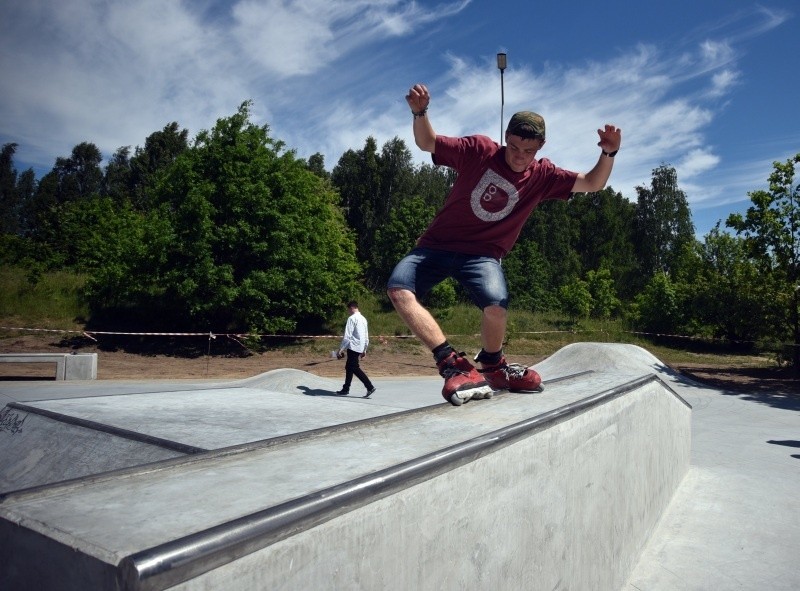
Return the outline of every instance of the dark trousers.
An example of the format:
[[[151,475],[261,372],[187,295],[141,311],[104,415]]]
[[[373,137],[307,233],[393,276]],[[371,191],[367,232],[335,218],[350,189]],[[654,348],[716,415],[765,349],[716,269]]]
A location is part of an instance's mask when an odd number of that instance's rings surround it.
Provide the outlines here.
[[[346,375],[343,391],[348,392],[354,375],[363,383],[367,390],[371,390],[373,386],[370,380],[364,371],[360,367],[360,353],[347,349],[347,358],[345,366]]]

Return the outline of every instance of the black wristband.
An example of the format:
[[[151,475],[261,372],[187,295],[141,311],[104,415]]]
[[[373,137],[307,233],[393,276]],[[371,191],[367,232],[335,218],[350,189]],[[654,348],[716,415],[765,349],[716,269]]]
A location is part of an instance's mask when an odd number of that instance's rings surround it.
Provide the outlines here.
[[[423,117],[426,115],[428,108],[426,107],[420,111],[416,112],[412,111],[412,114],[415,120],[417,118]]]
[[[612,152],[607,152],[604,150],[602,150],[602,154],[606,156],[611,158],[615,157],[618,152],[618,150],[616,150]]]

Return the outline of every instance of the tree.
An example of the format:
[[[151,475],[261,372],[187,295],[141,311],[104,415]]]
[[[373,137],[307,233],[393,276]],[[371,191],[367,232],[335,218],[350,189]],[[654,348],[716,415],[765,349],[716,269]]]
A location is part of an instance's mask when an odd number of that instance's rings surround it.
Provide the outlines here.
[[[375,286],[385,278],[386,255],[379,250],[377,239],[380,229],[389,222],[391,213],[407,199],[415,195],[416,181],[411,154],[403,141],[396,137],[383,145],[380,155],[377,151],[377,145],[373,137],[368,137],[362,151],[347,150],[331,173],[331,181],[340,193],[342,207],[348,224],[355,234],[358,258],[367,271],[366,283]]]
[[[73,148],[71,155],[67,158],[57,158],[54,170],[58,178],[58,194],[57,199],[60,204],[81,199],[85,199],[100,193],[103,175],[100,165],[102,161],[101,151],[93,143],[83,142]]]
[[[694,240],[694,229],[687,200],[683,191],[679,189],[675,169],[666,165],[654,169],[650,188],[636,186],[637,195],[635,243],[637,247],[637,253],[641,266],[641,279],[647,279],[660,272],[669,273],[675,271],[677,262],[684,245]]]
[[[110,196],[113,201],[120,204],[131,201],[132,188],[132,172],[130,156],[130,147],[126,146],[118,149],[111,158],[106,167],[103,179],[103,194]]]
[[[136,147],[134,154],[130,159],[129,165],[130,169],[128,193],[131,201],[136,209],[145,210],[154,206],[149,201],[147,196],[155,181],[157,173],[167,168],[184,152],[188,149],[188,129],[181,130],[176,122],[172,122],[164,127],[161,131],[155,132],[146,138],[144,147]]]
[[[551,274],[549,263],[542,255],[536,242],[530,239],[519,241],[503,261],[503,267],[510,295],[510,305],[516,308],[536,312],[541,312],[558,308],[558,300],[554,293],[549,287],[549,278]]]
[[[635,297],[635,322],[638,328],[645,331],[664,334],[677,332],[680,322],[680,306],[678,294],[674,284],[666,273],[661,272],[654,275],[641,293]]]
[[[368,137],[361,151],[347,150],[332,171],[331,178],[332,184],[339,191],[341,204],[348,226],[355,232],[358,259],[363,262],[369,259],[369,247],[372,243],[371,235],[376,225],[376,215],[375,204],[380,194],[381,183],[379,157],[377,151],[377,144],[374,138]]]
[[[411,248],[433,218],[436,210],[419,197],[411,197],[404,200],[388,214],[388,218],[376,232],[372,259],[369,271],[374,286],[383,286],[397,263]]]
[[[595,317],[606,320],[610,318],[615,311],[619,308],[620,302],[616,295],[615,285],[610,272],[607,268],[603,268],[597,271],[588,271],[586,282],[588,290],[591,296],[591,314]]]
[[[535,209],[523,228],[517,246],[524,240],[531,240],[536,243],[538,251],[547,263],[550,276],[537,278],[550,290],[555,292],[562,286],[568,284],[582,276],[580,259],[574,245],[577,240],[577,230],[569,213],[569,207],[566,201],[547,201]]]
[[[750,255],[759,261],[760,271],[773,277],[776,285],[781,285],[780,293],[788,296],[785,317],[785,334],[792,339],[794,352],[793,358],[795,369],[800,368],[800,315],[798,311],[800,280],[800,202],[800,183],[795,184],[796,169],[800,163],[800,152],[785,162],[773,162],[773,171],[769,177],[769,191],[759,190],[748,193],[753,204],[744,215],[732,214],[725,223],[743,237]]]
[[[15,234],[19,232],[20,226],[20,200],[17,191],[17,172],[13,164],[13,157],[17,147],[17,143],[9,143],[2,146],[0,153],[0,234]]]
[[[337,196],[327,183],[308,170],[304,162],[285,150],[282,142],[269,137],[269,128],[249,122],[249,103],[242,104],[235,115],[218,120],[213,130],[200,132],[192,147],[179,154],[173,163],[158,173],[147,197],[154,214],[139,232],[145,238],[158,219],[169,221],[152,249],[148,244],[130,245],[129,257],[118,257],[114,278],[125,277],[130,284],[126,301],[116,301],[116,306],[148,309],[152,318],[174,329],[182,327],[214,331],[293,332],[300,322],[320,323],[339,308],[352,291],[359,269],[354,256],[354,248],[337,205]],[[104,272],[94,274],[93,294],[108,294],[103,285]],[[109,300],[95,298],[93,311],[100,313]],[[113,259],[113,253],[106,252],[106,260]],[[98,260],[97,270],[106,265]]]
[[[324,161],[324,156],[320,153],[314,153],[308,160],[307,166],[309,170],[321,178],[326,179],[330,179],[331,174],[326,171]]]
[[[25,234],[32,239],[32,251],[36,259],[51,267],[74,266],[77,262],[74,256],[75,245],[65,238],[63,211],[73,203],[89,201],[99,196],[102,187],[103,173],[100,167],[102,156],[98,148],[92,143],[84,142],[74,147],[70,156],[57,158],[53,169],[40,180],[31,199],[24,204],[23,213]]]
[[[607,269],[615,285],[623,287],[625,298],[635,295],[630,287],[636,283],[635,277],[638,270],[634,240],[636,205],[608,186],[600,192],[576,194],[569,202],[569,211],[573,224],[577,229],[574,247],[580,258],[582,268],[587,272]]]
[[[685,294],[685,310],[691,315],[686,319],[693,325],[692,332],[737,341],[755,341],[765,337],[774,337],[775,320],[778,315],[777,300],[769,294],[774,292],[770,275],[762,274],[756,262],[748,254],[744,239],[721,231],[718,223],[695,250],[696,264],[685,264],[686,274],[680,277],[680,288]]]
[[[559,298],[563,312],[568,315],[572,323],[576,324],[579,319],[588,317],[591,310],[591,303],[592,299],[586,282],[579,279],[574,279],[573,281],[560,287],[559,290]]]

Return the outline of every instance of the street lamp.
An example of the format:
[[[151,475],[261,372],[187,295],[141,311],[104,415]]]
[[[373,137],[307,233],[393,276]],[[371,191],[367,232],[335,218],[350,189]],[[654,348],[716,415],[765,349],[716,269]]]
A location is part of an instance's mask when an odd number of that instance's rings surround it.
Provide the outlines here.
[[[507,57],[506,53],[497,53],[497,66],[500,71],[501,87],[501,101],[500,124],[500,145],[503,146],[503,118],[504,96],[504,92],[503,75],[504,71],[507,66]]]

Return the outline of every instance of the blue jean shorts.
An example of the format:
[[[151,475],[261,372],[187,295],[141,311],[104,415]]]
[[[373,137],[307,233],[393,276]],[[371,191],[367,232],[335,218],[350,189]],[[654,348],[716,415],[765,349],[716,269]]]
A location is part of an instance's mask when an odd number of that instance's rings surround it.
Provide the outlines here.
[[[508,309],[509,293],[500,260],[490,257],[464,254],[416,247],[396,265],[387,283],[389,289],[396,288],[409,290],[415,293],[418,299],[422,300],[431,289],[449,277],[453,278],[465,289],[473,303],[481,309],[493,304]]]

